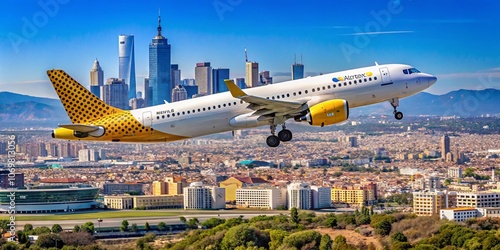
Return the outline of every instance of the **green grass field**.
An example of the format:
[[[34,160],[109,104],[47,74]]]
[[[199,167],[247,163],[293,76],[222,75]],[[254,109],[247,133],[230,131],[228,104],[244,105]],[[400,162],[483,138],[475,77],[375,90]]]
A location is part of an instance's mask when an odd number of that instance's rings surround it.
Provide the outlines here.
[[[136,210],[130,211],[112,211],[90,212],[75,213],[59,214],[35,215],[22,214],[16,214],[16,220],[21,221],[36,221],[59,220],[77,220],[92,219],[94,220],[98,218],[106,219],[107,218],[120,218],[143,217],[152,217],[175,216],[179,216],[183,215],[179,212],[158,211]],[[10,216],[0,216],[0,220],[8,220]]]

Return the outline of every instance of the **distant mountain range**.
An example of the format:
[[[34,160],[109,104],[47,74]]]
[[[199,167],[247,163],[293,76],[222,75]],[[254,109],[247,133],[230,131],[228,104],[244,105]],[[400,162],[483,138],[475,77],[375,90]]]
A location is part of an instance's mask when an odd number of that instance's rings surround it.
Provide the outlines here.
[[[453,91],[443,95],[435,95],[423,92],[401,100],[399,110],[408,116],[430,115],[447,116],[457,115],[462,117],[479,116],[483,114],[496,114],[500,113],[500,90],[494,89],[487,89],[483,90],[461,90]],[[0,92],[0,122],[5,123],[18,123],[24,121],[47,121],[52,122],[56,125],[59,123],[68,123],[69,119],[60,101],[55,99],[36,97],[7,92]],[[392,108],[388,102],[355,109],[351,111],[352,116],[367,115],[392,115]]]

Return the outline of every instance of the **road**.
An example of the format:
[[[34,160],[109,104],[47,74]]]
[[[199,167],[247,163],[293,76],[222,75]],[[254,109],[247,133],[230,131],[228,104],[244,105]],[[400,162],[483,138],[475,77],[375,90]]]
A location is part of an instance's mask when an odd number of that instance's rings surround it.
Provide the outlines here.
[[[16,221],[16,227],[18,230],[23,228],[25,224],[29,223],[36,227],[46,226],[50,228],[55,224],[59,224],[63,229],[68,230],[73,229],[75,225],[82,225],[89,221],[93,222],[97,231],[99,226],[103,228],[112,227],[120,227],[123,220],[128,220],[129,225],[136,224],[139,226],[143,226],[147,222],[152,226],[164,222],[167,224],[183,224],[180,220],[180,215],[174,215],[176,216],[154,217],[140,217],[118,218],[109,218],[105,219],[100,223],[97,222],[97,218],[92,221],[87,219],[81,220],[61,220],[53,221],[55,220],[39,221]],[[260,215],[276,215],[281,213],[288,214],[288,211],[248,211],[226,210],[221,211],[196,211],[200,213],[193,212],[182,215],[188,220],[191,218],[197,218],[201,223],[211,218],[217,217],[223,219],[236,218],[242,215],[244,218],[248,219]]]

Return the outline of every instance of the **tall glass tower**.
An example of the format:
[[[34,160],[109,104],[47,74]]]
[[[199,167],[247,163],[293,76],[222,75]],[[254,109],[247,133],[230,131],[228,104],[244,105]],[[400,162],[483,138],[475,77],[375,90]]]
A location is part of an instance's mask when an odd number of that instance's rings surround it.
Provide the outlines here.
[[[119,78],[124,79],[124,83],[128,85],[128,100],[133,99],[131,98],[136,98],[136,86],[135,67],[134,44],[134,35],[120,35],[119,38]]]
[[[304,78],[304,66],[302,63],[302,54],[301,56],[301,62],[299,63],[296,62],[296,59],[295,61],[291,68],[292,68],[292,80],[295,80]]]
[[[166,38],[161,35],[161,18],[159,14],[158,19],[157,37],[156,35],[152,40],[152,42],[149,46],[149,83],[152,88],[152,96],[151,105],[159,105],[164,103],[164,100],[171,102],[171,94],[172,88],[170,72],[171,74],[171,47]]]
[[[90,72],[90,88],[91,92],[99,98],[101,98],[100,91],[101,86],[103,86],[104,80],[104,73],[101,67],[100,66],[99,62],[96,57],[96,59]]]
[[[229,79],[230,71],[229,69],[219,68],[217,69],[213,69],[212,72],[212,83],[213,85],[212,89],[213,93],[220,93],[228,91],[227,85],[226,85],[224,81],[225,79]]]

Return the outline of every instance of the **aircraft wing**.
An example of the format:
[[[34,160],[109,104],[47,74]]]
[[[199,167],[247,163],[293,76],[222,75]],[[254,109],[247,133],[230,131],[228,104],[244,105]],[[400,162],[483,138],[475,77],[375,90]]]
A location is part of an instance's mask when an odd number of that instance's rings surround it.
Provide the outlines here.
[[[248,107],[250,109],[255,110],[254,115],[258,115],[262,116],[274,114],[284,116],[289,115],[293,115],[297,114],[306,109],[305,103],[296,102],[280,100],[273,100],[257,96],[249,95],[247,94],[235,84],[233,80],[226,79],[225,82],[229,90],[233,97],[240,99],[250,104]]]

